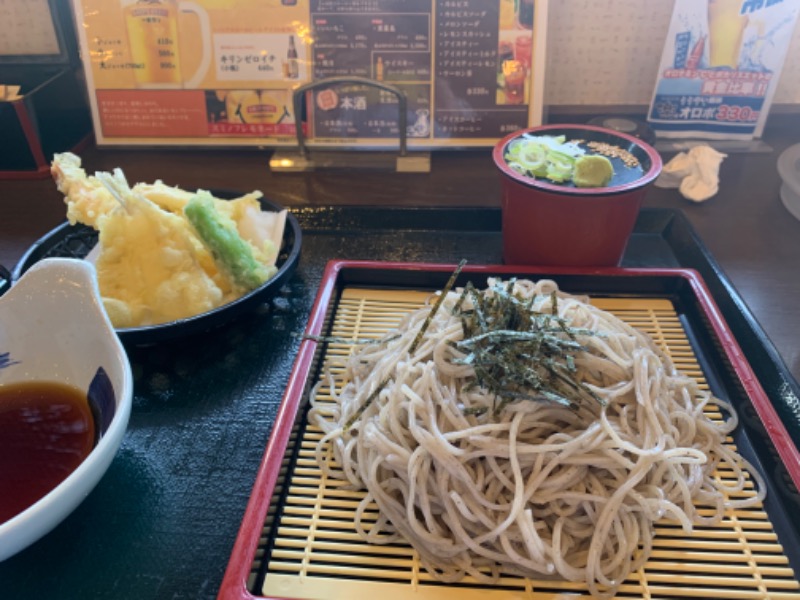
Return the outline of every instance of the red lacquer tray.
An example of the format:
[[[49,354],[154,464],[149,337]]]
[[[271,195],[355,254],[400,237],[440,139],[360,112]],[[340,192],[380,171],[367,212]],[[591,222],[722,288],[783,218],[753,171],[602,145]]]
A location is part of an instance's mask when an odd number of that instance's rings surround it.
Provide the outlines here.
[[[702,569],[723,574],[705,580],[692,574],[691,564],[665,575],[657,564],[635,580],[623,585],[620,593],[640,594],[642,585],[663,596],[674,596],[679,585],[684,597],[687,585],[697,587],[690,597],[737,597],[744,589],[766,599],[779,592],[783,597],[800,598],[800,588],[792,568],[797,568],[800,533],[789,514],[800,510],[795,489],[800,488],[800,454],[722,317],[699,274],[689,269],[562,269],[533,267],[466,265],[456,285],[471,281],[478,287],[485,286],[488,277],[553,278],[565,292],[586,294],[613,307],[621,302],[655,311],[653,319],[669,319],[668,329],[679,331],[680,340],[685,340],[700,374],[715,393],[731,402],[740,416],[740,426],[733,439],[739,451],[760,469],[769,489],[763,510],[763,522],[757,524],[750,548],[747,527],[735,534],[746,546],[741,550],[755,583],[735,573],[726,579],[725,570],[734,559],[723,555],[720,568],[710,563]],[[305,429],[305,404],[325,352],[324,344],[305,338],[301,345],[250,498],[219,593],[219,599],[371,597],[380,592],[386,600],[414,595],[419,598],[441,597],[442,586],[426,585],[424,578],[408,581],[402,569],[415,570],[410,551],[398,550],[390,555],[359,550],[348,531],[336,533],[313,557],[309,550],[291,550],[298,542],[293,538],[288,550],[279,550],[277,539],[285,528],[303,534],[302,518],[288,518],[284,528],[280,522],[294,493],[301,499],[323,494],[313,475],[313,465],[303,462],[301,445]],[[340,306],[355,292],[359,298],[411,291],[429,293],[442,288],[456,267],[451,264],[388,263],[367,261],[329,261],[305,333],[309,336],[329,335]],[[537,585],[521,578],[519,582],[507,581],[501,590],[467,584],[457,586],[459,598],[508,597],[555,598],[559,592],[582,592],[581,585],[558,582]],[[775,547],[762,548],[765,530],[775,539]],[[762,571],[752,548],[769,556]],[[341,539],[350,540],[338,550],[335,544]],[[307,567],[319,556],[318,569]],[[293,484],[295,470],[303,472]],[[330,561],[338,554],[348,558]],[[777,555],[780,568],[771,561]],[[293,488],[311,485],[306,491]]]

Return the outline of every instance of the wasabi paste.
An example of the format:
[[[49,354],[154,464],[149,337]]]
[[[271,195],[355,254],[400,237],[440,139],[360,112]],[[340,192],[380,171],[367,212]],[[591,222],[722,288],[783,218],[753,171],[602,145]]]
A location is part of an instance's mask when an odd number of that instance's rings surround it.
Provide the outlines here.
[[[614,172],[612,164],[610,160],[604,156],[600,155],[584,155],[576,159],[574,166],[574,171],[572,179],[576,187],[585,188],[606,187],[613,177]]]

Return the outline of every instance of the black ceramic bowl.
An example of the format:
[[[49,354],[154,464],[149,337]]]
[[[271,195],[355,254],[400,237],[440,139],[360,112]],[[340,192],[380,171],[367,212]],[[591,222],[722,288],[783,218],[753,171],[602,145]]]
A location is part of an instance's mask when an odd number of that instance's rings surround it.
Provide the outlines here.
[[[299,259],[302,235],[297,219],[289,212],[286,221],[282,244],[276,264],[278,270],[274,276],[258,288],[233,301],[207,312],[184,319],[155,325],[130,328],[116,329],[117,333],[123,343],[131,345],[145,345],[174,339],[214,329],[251,310],[270,299],[286,282],[296,267]],[[16,282],[26,270],[41,259],[55,257],[84,258],[98,241],[97,231],[84,225],[71,226],[67,221],[35,242],[20,260],[12,273],[12,282]],[[262,210],[278,212],[284,208],[271,201],[260,198]],[[213,194],[219,198],[230,199],[242,196],[240,192],[213,190]]]

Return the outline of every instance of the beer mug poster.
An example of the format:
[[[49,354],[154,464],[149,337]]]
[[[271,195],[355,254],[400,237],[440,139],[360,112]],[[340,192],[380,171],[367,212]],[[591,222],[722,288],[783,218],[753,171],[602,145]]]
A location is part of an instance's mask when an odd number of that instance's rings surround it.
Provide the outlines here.
[[[293,93],[299,86],[333,77],[371,78],[397,87],[406,94],[408,148],[490,146],[509,132],[541,123],[547,0],[327,0],[73,0],[98,145],[293,146],[296,142],[296,120],[293,110]],[[309,92],[303,126],[308,144],[333,147],[397,148],[399,133],[399,104],[393,95],[349,87]]]
[[[761,136],[800,10],[800,2],[796,0],[676,0],[647,120],[661,138],[686,138],[748,140]]]

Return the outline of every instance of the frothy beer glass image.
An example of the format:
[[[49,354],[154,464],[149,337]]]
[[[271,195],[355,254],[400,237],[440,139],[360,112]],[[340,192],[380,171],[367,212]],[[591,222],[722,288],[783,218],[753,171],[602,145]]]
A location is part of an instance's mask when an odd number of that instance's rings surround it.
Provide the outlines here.
[[[137,86],[143,88],[193,88],[198,86],[210,66],[210,26],[208,16],[203,8],[194,3],[175,0],[123,0],[123,12],[132,62],[138,66],[133,70]],[[179,17],[181,13],[193,14],[198,20],[202,45],[200,62],[191,76],[185,79],[181,57]]]
[[[733,69],[738,67],[740,54],[745,30],[748,24],[748,16],[741,14],[743,0],[708,0],[709,46],[709,67],[727,67]]]

